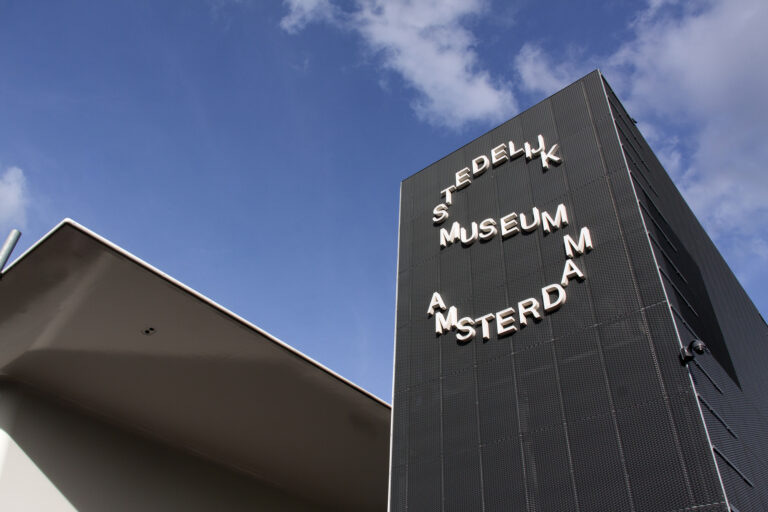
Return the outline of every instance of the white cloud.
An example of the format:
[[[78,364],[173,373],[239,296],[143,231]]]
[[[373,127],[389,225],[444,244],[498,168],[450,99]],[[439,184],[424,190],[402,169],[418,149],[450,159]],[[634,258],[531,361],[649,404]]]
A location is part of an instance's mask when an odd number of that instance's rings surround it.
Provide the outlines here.
[[[525,43],[515,59],[515,69],[518,74],[519,84],[522,89],[531,92],[537,92],[547,96],[551,95],[574,81],[588,72],[588,66],[577,66],[573,60],[555,64],[540,46],[530,43]]]
[[[346,13],[335,12],[334,19],[360,34],[370,49],[380,56],[384,67],[398,74],[418,94],[412,105],[419,117],[433,124],[456,128],[473,121],[499,122],[511,116],[516,111],[516,103],[510,85],[494,79],[480,64],[474,45],[474,35],[462,24],[468,17],[482,13],[486,7],[483,0],[425,0],[417,2],[406,0],[359,0],[354,11]],[[288,31],[299,29],[311,21],[327,19],[331,8],[326,0],[318,1],[286,0],[290,12],[280,23]],[[326,7],[318,9],[311,7],[318,3]]]
[[[768,160],[768,123],[764,122],[768,106],[768,45],[768,3],[764,0],[649,0],[629,27],[631,38],[610,56],[571,55],[559,62],[534,43],[526,43],[515,58],[516,84],[520,90],[549,95],[599,65],[632,114],[640,120],[641,128],[700,219],[715,238],[740,232],[747,242],[760,232],[768,238],[768,207],[768,175],[763,166]],[[472,32],[466,28],[466,20],[487,12],[485,0],[357,0],[353,11],[344,12],[326,0],[284,0],[290,12],[281,23],[286,30],[298,30],[313,21],[333,21],[360,34],[368,46],[382,58],[383,66],[397,73],[418,94],[412,105],[420,117],[434,124],[456,127],[475,120],[500,122],[516,112],[516,102],[510,85],[493,77],[481,66]]]
[[[23,228],[26,224],[26,211],[28,204],[28,199],[26,181],[23,171],[17,167],[8,167],[0,176],[0,237],[3,241],[7,232],[12,228]]]
[[[319,21],[328,21],[333,20],[337,12],[334,6],[327,0],[283,0],[289,9],[289,13],[280,20],[280,27],[290,33],[295,33],[301,30],[309,23]]]
[[[650,0],[629,27],[633,37],[612,54],[602,60],[603,71],[631,113],[640,120],[640,128],[710,234],[728,244],[740,244],[747,248],[764,247],[760,240],[768,237],[768,193],[768,174],[764,171],[768,156],[768,124],[765,119],[768,106],[768,59],[763,49],[768,48],[768,3],[763,0]],[[539,46],[526,44],[515,60],[521,89],[550,95],[588,70],[569,61],[557,63]],[[593,57],[582,61],[597,64],[601,60]],[[751,251],[758,256],[766,256],[766,251]]]
[[[764,121],[768,108],[768,59],[764,50],[768,45],[768,4],[763,0],[699,1],[686,3],[682,14],[674,9],[680,6],[670,2],[653,2],[638,18],[634,26],[635,38],[620,48],[612,57],[606,72],[610,81],[614,75],[631,111],[649,115],[659,131],[648,139],[677,157],[674,163],[681,171],[670,169],[692,207],[715,237],[737,230],[747,237],[768,221],[768,179],[764,162],[768,161],[768,124]],[[669,136],[684,132],[687,136],[674,140]]]

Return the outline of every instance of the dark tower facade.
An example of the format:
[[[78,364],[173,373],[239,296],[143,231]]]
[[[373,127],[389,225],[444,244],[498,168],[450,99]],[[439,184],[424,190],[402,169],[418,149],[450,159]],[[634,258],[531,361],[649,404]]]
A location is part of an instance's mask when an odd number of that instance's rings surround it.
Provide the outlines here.
[[[390,493],[390,511],[768,511],[768,328],[600,73],[596,71],[405,180],[401,187],[396,337]]]

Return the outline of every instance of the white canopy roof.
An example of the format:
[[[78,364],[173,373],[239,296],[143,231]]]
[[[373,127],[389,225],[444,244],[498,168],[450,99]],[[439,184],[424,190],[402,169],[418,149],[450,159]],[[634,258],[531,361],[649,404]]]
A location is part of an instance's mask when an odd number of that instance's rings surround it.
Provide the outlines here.
[[[318,503],[326,503],[339,510],[382,510],[386,507],[390,413],[389,405],[256,327],[76,223],[66,219],[7,268],[0,281],[0,375],[76,405],[117,424],[249,474]]]

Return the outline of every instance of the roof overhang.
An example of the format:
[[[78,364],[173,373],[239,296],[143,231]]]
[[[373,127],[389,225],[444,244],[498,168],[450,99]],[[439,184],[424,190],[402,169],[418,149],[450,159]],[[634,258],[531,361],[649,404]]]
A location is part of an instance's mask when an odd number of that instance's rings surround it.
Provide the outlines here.
[[[0,374],[77,405],[115,423],[247,473],[314,502],[328,504],[339,510],[382,510],[386,505],[390,415],[390,406],[239,317],[74,222],[66,219],[12,264],[0,279]]]

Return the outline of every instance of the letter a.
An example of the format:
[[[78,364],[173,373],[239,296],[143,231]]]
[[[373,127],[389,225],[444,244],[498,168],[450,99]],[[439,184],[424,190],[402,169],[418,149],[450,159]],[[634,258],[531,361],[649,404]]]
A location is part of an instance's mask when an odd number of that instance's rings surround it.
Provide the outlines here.
[[[563,287],[567,287],[570,280],[574,278],[580,280],[584,280],[584,275],[576,265],[573,260],[567,258],[564,268],[562,276],[561,283],[560,283]]]
[[[428,317],[431,317],[434,313],[435,307],[439,307],[441,311],[447,309],[440,294],[438,292],[434,292],[429,305],[428,312]]]

